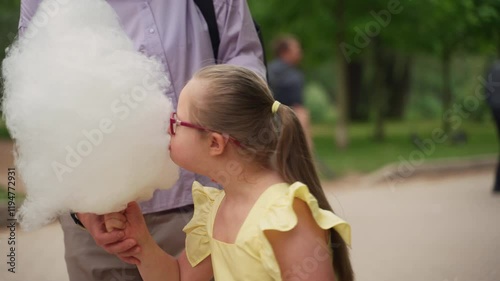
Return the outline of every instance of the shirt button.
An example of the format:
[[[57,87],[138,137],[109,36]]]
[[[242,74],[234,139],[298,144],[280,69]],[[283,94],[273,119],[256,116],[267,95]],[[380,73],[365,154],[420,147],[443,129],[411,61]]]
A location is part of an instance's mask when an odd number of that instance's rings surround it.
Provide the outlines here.
[[[149,33],[153,34],[155,31],[155,29],[154,28],[150,28],[149,31]]]

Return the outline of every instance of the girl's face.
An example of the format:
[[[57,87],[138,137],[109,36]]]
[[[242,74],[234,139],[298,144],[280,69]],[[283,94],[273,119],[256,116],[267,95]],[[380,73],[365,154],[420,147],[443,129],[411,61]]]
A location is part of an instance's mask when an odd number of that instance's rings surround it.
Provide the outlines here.
[[[170,132],[171,137],[169,149],[171,159],[178,165],[188,170],[198,173],[203,174],[199,167],[203,167],[204,161],[208,146],[208,138],[204,135],[207,133],[194,128],[178,125],[177,124],[175,131],[175,135]],[[182,90],[179,98],[177,110],[177,119],[181,121],[196,124],[191,118],[192,112],[190,111],[192,101],[195,97],[200,98],[200,96],[203,92],[202,83],[192,79]]]

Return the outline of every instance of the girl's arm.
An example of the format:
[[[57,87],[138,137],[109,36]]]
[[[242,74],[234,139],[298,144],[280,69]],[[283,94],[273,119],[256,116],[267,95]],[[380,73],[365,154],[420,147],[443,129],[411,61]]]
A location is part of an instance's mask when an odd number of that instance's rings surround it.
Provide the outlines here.
[[[144,281],[153,281],[160,280],[165,281],[170,280],[207,281],[211,279],[213,275],[211,260],[210,255],[194,267],[191,266],[184,250],[177,259],[165,253],[156,243],[154,249],[145,249],[136,257],[142,262],[137,267]]]
[[[314,219],[308,205],[303,201],[299,199],[295,199],[293,205],[298,221],[297,225],[291,230],[286,232],[282,232],[274,230],[266,230],[265,234],[273,249],[277,261],[280,268],[281,274],[283,280],[311,280],[318,281],[327,280],[329,281],[336,280],[332,260],[331,250],[328,245],[328,236],[329,232],[320,228]]]
[[[166,253],[152,240],[154,242],[150,245],[141,245],[140,252],[134,257],[139,260],[139,264],[137,266],[142,278],[144,281],[165,280],[181,280],[181,274],[178,262],[175,258],[171,256]]]
[[[124,229],[126,238],[131,238],[137,241],[138,247],[129,254],[138,260],[137,267],[144,281],[153,281],[160,280],[165,281],[174,280],[207,281],[211,279],[213,275],[211,260],[210,255],[193,268],[187,259],[185,251],[182,252],[178,259],[169,255],[161,249],[150,234],[139,206],[136,202],[131,202],[123,214],[126,219],[125,227]],[[113,220],[116,220],[120,213],[115,213],[115,217],[111,219],[112,216],[106,216],[106,226],[110,226]]]

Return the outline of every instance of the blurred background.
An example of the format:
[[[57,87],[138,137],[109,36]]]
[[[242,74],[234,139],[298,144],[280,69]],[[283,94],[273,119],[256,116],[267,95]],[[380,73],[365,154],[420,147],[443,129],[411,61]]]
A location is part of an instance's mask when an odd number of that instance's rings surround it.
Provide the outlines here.
[[[439,1],[428,0],[420,1],[345,1],[341,0],[331,1],[311,0],[306,2],[290,0],[286,5],[278,1],[250,1],[249,5],[255,18],[263,28],[268,57],[272,57],[271,40],[281,33],[293,33],[302,43],[304,56],[302,65],[306,78],[305,102],[311,113],[315,147],[322,160],[339,176],[351,173],[366,173],[377,169],[386,164],[398,161],[399,156],[407,158],[416,147],[415,140],[429,138],[435,128],[442,128],[448,137],[434,152],[425,156],[426,160],[496,153],[498,149],[496,132],[488,106],[476,93],[483,94],[481,78],[485,79],[487,69],[500,54],[500,1],[493,0]]]
[[[305,75],[304,101],[311,118],[311,131],[317,163],[325,184],[325,189],[337,212],[352,224],[353,230],[353,262],[359,280],[500,280],[500,242],[500,197],[492,192],[499,147],[496,126],[484,97],[488,68],[500,57],[500,0],[350,0],[267,1],[247,0],[254,19],[261,26],[268,62],[274,59],[271,41],[282,34],[292,34],[300,41],[304,58],[298,67]],[[17,33],[19,0],[1,0],[0,5],[0,60],[5,54],[4,49],[12,43]],[[12,144],[4,124],[0,121],[1,186],[5,187],[7,167],[12,166]],[[56,234],[48,236],[62,241],[60,230],[55,228]],[[63,261],[62,256],[54,254],[54,260]],[[5,200],[6,194],[2,191],[0,198]]]
[[[303,1],[291,0],[285,5],[279,1],[266,1],[248,0],[255,21],[262,27],[268,61],[274,59],[271,41],[281,34],[293,34],[300,42],[303,49],[303,59],[300,67],[306,77],[304,99],[311,116],[314,145],[327,177],[371,172],[387,164],[399,161],[399,155],[407,159],[416,146],[415,141],[431,138],[434,129],[443,128],[447,141],[436,145],[435,151],[425,156],[425,160],[453,157],[462,157],[496,153],[498,149],[496,133],[490,110],[482,97],[487,68],[494,62],[500,52],[500,0],[437,1],[431,0],[418,1],[372,0],[368,1],[316,0]],[[4,50],[16,37],[20,2],[16,0],[3,0],[0,4],[0,58],[4,57]],[[1,123],[0,137],[7,139],[9,135]]]

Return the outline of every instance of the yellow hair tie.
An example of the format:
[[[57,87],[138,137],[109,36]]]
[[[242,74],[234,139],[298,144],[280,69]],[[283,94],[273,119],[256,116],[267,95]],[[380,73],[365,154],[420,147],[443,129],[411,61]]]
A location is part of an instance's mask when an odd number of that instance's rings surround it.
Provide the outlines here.
[[[275,114],[278,110],[278,109],[281,104],[279,101],[274,101],[273,105],[272,106],[272,113]]]

